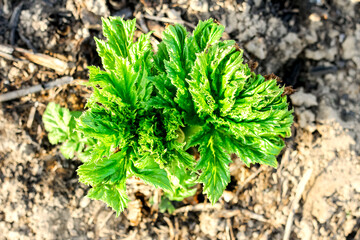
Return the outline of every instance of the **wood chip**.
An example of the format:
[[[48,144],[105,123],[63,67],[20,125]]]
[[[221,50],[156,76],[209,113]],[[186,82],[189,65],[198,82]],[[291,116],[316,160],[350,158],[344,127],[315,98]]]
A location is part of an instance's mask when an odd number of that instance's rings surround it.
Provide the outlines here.
[[[36,108],[33,106],[30,110],[29,117],[27,123],[27,127],[29,130],[32,126],[34,118],[36,112]]]
[[[60,74],[65,74],[66,71],[70,70],[71,66],[72,65],[68,63],[57,58],[49,56],[45,54],[31,52],[31,51],[21,48],[16,47],[14,48],[10,46],[2,44],[0,44],[0,57],[13,61],[17,61],[26,60],[48,68],[50,68],[56,71]]]

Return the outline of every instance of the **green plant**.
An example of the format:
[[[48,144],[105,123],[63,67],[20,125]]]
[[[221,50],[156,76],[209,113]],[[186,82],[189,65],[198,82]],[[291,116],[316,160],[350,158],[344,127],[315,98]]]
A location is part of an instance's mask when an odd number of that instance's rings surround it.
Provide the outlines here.
[[[213,204],[219,199],[230,180],[229,164],[231,163],[230,154],[235,153],[248,167],[253,162],[277,167],[276,157],[284,146],[284,138],[290,136],[290,128],[293,120],[292,111],[289,111],[284,89],[278,86],[275,79],[266,80],[263,76],[254,74],[247,65],[243,63],[242,52],[233,41],[220,41],[225,26],[217,24],[211,19],[199,23],[193,33],[189,34],[183,25],[169,25],[164,32],[162,41],[158,46],[155,54],[150,43],[150,33],[143,34],[134,43],[135,20],[125,21],[120,18],[111,17],[103,20],[103,31],[107,41],[95,39],[104,70],[94,67],[89,67],[90,75],[88,84],[94,91],[86,105],[86,110],[80,115],[61,108],[55,104],[49,104],[43,119],[51,143],[64,142],[61,149],[64,156],[71,158],[76,152],[84,163],[78,169],[79,181],[92,186],[88,196],[105,202],[119,213],[126,207],[128,200],[126,193],[126,179],[135,176],[152,185],[162,188],[169,200],[180,200],[195,193],[193,186],[197,183],[202,183],[204,191]],[[198,147],[201,158],[197,161],[187,151],[191,147]]]
[[[87,160],[91,150],[92,150],[92,145],[95,144],[95,139],[91,138],[84,137],[79,131],[75,131],[76,127],[76,119],[81,115],[80,111],[70,111],[65,108],[61,108],[60,105],[50,102],[47,107],[43,115],[43,120],[45,129],[48,133],[48,138],[51,144],[55,144],[62,143],[60,150],[64,157],[69,159],[73,158],[76,152],[79,159],[83,161]]]

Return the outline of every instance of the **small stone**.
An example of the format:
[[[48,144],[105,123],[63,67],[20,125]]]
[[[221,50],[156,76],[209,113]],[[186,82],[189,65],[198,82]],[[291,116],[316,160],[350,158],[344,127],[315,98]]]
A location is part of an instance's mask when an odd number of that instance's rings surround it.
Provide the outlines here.
[[[316,204],[315,203],[311,212],[314,217],[319,221],[319,223],[323,224],[329,220],[332,216],[336,209],[335,207],[329,205],[324,198],[321,198]]]
[[[35,64],[31,63],[29,63],[28,66],[29,73],[33,73],[37,70],[37,66]]]
[[[309,20],[314,22],[318,22],[322,19],[321,18],[317,13],[313,13],[309,16]]]
[[[256,7],[260,7],[260,6],[263,1],[261,0],[254,0],[254,2]]]
[[[337,47],[333,47],[329,49],[320,49],[315,51],[307,49],[305,50],[305,54],[306,58],[315,60],[320,61],[318,60],[325,59],[330,61],[334,61],[337,54]]]
[[[10,67],[10,70],[8,74],[8,78],[10,81],[11,82],[15,82],[16,78],[21,75],[21,71],[17,68],[16,67],[12,67],[11,69]]]
[[[263,38],[256,38],[252,40],[245,45],[246,51],[247,49],[250,53],[254,54],[257,58],[261,59],[265,59],[267,54],[266,50],[266,46],[264,42],[265,42]]]
[[[87,237],[91,239],[93,239],[95,237],[94,232],[90,231],[88,232],[87,233]]]
[[[354,36],[347,36],[345,40],[342,44],[343,53],[342,55],[343,59],[351,59],[355,56],[357,55],[356,42],[356,40]]]
[[[356,56],[351,60],[353,60],[357,67],[357,70],[360,70],[360,56]]]
[[[17,222],[19,220],[19,216],[17,211],[11,208],[9,204],[5,209],[8,210],[5,213],[5,221],[10,222]]]
[[[114,10],[119,10],[125,8],[127,4],[126,1],[112,0],[110,0],[108,1],[111,6]]]
[[[100,16],[97,15],[92,12],[89,11],[85,9],[82,9],[80,13],[80,17],[85,27],[85,28],[92,29],[100,29],[101,27],[101,20]]]
[[[83,197],[80,202],[79,204],[81,208],[85,208],[89,205],[91,200],[87,197]]]
[[[77,190],[76,188],[75,195],[78,199],[83,198],[84,194],[84,190],[82,188],[78,188]]]
[[[340,119],[336,110],[322,102],[319,104],[319,108],[316,119],[319,122],[330,122],[334,121],[336,122],[340,122]]]
[[[209,213],[204,212],[200,214],[200,219],[199,217],[200,223],[200,228],[202,232],[210,236],[211,237],[215,237],[217,233],[218,226],[220,222],[215,216],[209,214]]]
[[[127,7],[125,8],[123,8],[118,11],[117,11],[111,15],[115,16],[119,16],[125,19],[128,19],[132,17],[133,16],[133,12],[131,8]]]
[[[279,44],[280,53],[278,61],[285,63],[288,59],[292,58],[296,58],[304,48],[304,45],[302,41],[298,36],[297,34],[290,32],[283,38],[282,38],[280,43]]]
[[[237,27],[238,21],[237,23],[236,12],[229,12],[231,13],[227,14],[225,19],[221,21],[221,25],[222,24],[226,26],[226,29],[225,29],[227,33],[231,33],[238,29]]]
[[[300,239],[307,240],[311,240],[313,229],[312,224],[305,220],[304,220],[300,222],[300,230],[299,235]]]
[[[181,11],[177,11],[174,9],[168,9],[166,12],[167,16],[171,19],[177,20],[181,19]]]
[[[254,212],[258,214],[264,214],[264,209],[262,205],[260,204],[255,204],[254,207]]]
[[[108,9],[106,4],[106,0],[86,0],[82,2],[86,3],[85,4],[86,9],[91,12],[99,16],[106,17],[107,17],[111,14],[110,13]]]
[[[240,240],[244,240],[248,239],[248,238],[244,232],[238,232],[236,236],[236,239]]]
[[[309,131],[310,132],[312,132],[316,130],[316,127],[314,123],[315,119],[315,115],[309,110],[305,110],[298,112],[297,110],[296,115],[298,116],[299,122],[300,127],[305,129]]]
[[[344,230],[345,237],[346,236],[348,236],[353,230],[357,222],[356,219],[351,218],[347,220],[346,220],[343,226]]]
[[[271,17],[268,22],[267,33],[267,35],[272,37],[274,38],[278,38],[284,36],[287,32],[287,30],[283,23],[281,19],[275,17]]]
[[[329,31],[328,35],[330,38],[334,38],[338,37],[340,33],[339,32],[338,30],[334,29],[329,29]]]
[[[359,193],[360,193],[360,181],[356,181],[358,182],[352,182],[351,184],[355,191]]]
[[[75,39],[80,40],[80,39],[84,39],[90,36],[90,32],[88,28],[78,28],[76,31]]]
[[[316,31],[314,30],[309,30],[309,31],[305,36],[305,40],[306,40],[308,44],[312,44],[317,42],[318,41],[318,37]]]
[[[229,202],[234,198],[235,194],[233,192],[229,191],[224,191],[222,197],[223,195],[223,198],[225,202]]]
[[[249,220],[247,223],[247,225],[249,228],[253,228],[255,225],[255,224],[253,220]]]
[[[316,106],[318,105],[317,100],[315,95],[309,93],[305,93],[303,92],[303,88],[301,88],[300,91],[297,92],[290,96],[290,98],[292,101],[293,105],[298,106],[303,106],[307,107]]]
[[[8,239],[21,239],[22,237],[19,232],[13,231],[9,231],[8,235]]]
[[[192,1],[188,1],[190,2],[189,9],[192,9],[193,11],[202,12],[208,12],[209,8],[209,4],[208,1],[190,0]]]
[[[79,19],[79,13],[77,8],[73,0],[67,0],[66,3],[65,8],[71,12],[76,19]]]

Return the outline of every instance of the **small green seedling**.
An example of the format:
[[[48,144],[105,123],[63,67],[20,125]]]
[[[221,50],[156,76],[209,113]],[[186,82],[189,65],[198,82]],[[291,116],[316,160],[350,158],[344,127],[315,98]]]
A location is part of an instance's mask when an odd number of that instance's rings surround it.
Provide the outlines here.
[[[127,205],[126,180],[134,175],[147,183],[162,189],[169,200],[181,200],[196,193],[194,187],[198,183],[202,183],[204,192],[213,204],[219,199],[230,180],[229,165],[231,161],[230,154],[234,153],[247,165],[258,163],[277,167],[276,157],[284,147],[284,138],[290,136],[290,130],[293,120],[292,111],[288,110],[287,97],[283,95],[284,88],[277,85],[276,79],[266,80],[263,76],[255,74],[243,61],[243,53],[232,40],[220,41],[225,28],[211,19],[199,23],[191,35],[181,24],[169,25],[164,32],[162,41],[157,45],[155,54],[150,41],[151,33],[143,34],[134,42],[136,19],[127,21],[117,17],[103,18],[103,32],[108,41],[95,39],[104,70],[96,67],[89,67],[90,74],[88,85],[93,88],[93,92],[86,105],[84,113],[72,112],[53,103],[48,104],[43,119],[51,144],[63,143],[60,149],[65,157],[72,158],[75,154],[84,163],[78,168],[79,181],[92,186],[87,197],[104,201],[119,214]],[[201,156],[198,161],[186,151],[191,147],[197,147]],[[164,209],[170,209],[166,203]]]

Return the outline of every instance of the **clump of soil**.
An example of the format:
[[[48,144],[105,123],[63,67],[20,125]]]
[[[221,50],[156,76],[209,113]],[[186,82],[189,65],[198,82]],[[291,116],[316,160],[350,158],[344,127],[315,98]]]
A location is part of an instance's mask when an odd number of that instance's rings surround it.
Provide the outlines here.
[[[294,110],[295,118],[292,137],[287,140],[287,146],[278,159],[280,163],[278,169],[262,166],[245,167],[235,156],[230,167],[232,176],[230,184],[217,204],[211,207],[200,190],[196,196],[179,203],[173,202],[176,209],[173,214],[159,212],[161,192],[146,185],[136,179],[129,179],[128,186],[131,202],[128,209],[117,218],[112,210],[99,201],[92,201],[85,197],[89,187],[77,182],[76,168],[81,164],[76,160],[67,160],[61,155],[57,146],[53,146],[48,142],[41,118],[47,103],[53,101],[73,110],[82,110],[91,90],[82,85],[72,84],[41,92],[3,103],[0,110],[0,219],[1,239],[230,239],[283,239],[284,235],[291,239],[360,239],[360,126],[360,2],[355,0],[315,1],[249,1],[208,1],[200,0],[162,1],[68,0],[60,1],[0,1],[0,42],[55,57],[70,64],[67,74],[81,82],[87,78],[87,65],[100,65],[100,60],[96,53],[93,37],[101,38],[101,16],[117,15],[127,18],[137,17],[139,32],[155,31],[153,41],[158,41],[165,26],[164,18],[170,19],[170,24],[181,19],[189,29],[199,21],[212,17],[227,26],[224,38],[236,40],[239,46],[245,49],[245,59],[258,62],[257,72],[278,75],[285,86],[292,86],[295,90],[289,101]],[[64,74],[32,62],[0,57],[0,94],[48,82],[60,77]],[[307,182],[302,181],[306,172],[312,172]],[[300,195],[301,184],[305,184],[304,191]]]

